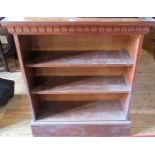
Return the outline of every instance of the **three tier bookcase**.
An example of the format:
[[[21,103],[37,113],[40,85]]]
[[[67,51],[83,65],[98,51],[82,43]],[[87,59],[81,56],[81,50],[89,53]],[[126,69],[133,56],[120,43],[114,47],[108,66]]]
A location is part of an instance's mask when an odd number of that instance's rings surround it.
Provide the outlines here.
[[[131,123],[129,117],[130,101],[134,76],[138,57],[140,53],[144,35],[149,32],[149,27],[154,23],[153,19],[139,18],[22,18],[20,19],[6,18],[0,23],[7,28],[9,32],[13,34],[15,42],[21,69],[24,77],[32,113],[32,132],[34,136],[129,136]]]

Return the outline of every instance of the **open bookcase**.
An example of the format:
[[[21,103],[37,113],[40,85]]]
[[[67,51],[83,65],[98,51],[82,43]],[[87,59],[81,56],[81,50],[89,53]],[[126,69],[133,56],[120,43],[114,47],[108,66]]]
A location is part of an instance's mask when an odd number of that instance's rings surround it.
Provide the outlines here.
[[[28,91],[28,95],[31,107],[33,120],[31,124],[32,130],[34,136],[125,136],[129,135],[130,125],[129,112],[132,87],[137,61],[141,48],[144,34],[149,31],[149,27],[153,22],[152,18],[148,20],[140,19],[105,19],[101,18],[91,20],[91,18],[77,19],[77,21],[72,21],[65,19],[60,21],[56,18],[55,20],[42,21],[30,20],[15,21],[8,19],[3,20],[1,24],[8,28],[9,32],[13,34],[15,41],[21,68],[24,76]]]

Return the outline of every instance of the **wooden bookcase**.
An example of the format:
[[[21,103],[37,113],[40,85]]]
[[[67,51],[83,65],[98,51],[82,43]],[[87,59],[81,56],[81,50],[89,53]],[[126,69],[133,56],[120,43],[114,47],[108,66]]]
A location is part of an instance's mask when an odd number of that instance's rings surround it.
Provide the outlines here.
[[[32,130],[34,136],[128,136],[131,123],[129,117],[130,100],[137,61],[141,48],[144,35],[149,32],[149,27],[154,23],[154,19],[134,18],[75,18],[72,20],[69,18],[27,18],[19,19],[7,18],[2,21],[2,25],[7,27],[9,32],[13,34],[18,54],[20,65],[27,88],[27,92],[31,108],[33,120],[31,124]]]

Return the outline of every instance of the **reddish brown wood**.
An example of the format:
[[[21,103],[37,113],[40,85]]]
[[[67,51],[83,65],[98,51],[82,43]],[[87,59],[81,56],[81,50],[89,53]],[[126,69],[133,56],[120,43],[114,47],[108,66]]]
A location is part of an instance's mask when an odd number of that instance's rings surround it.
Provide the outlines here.
[[[134,64],[127,51],[86,51],[80,52],[82,51],[76,51],[76,53],[72,51],[68,51],[44,52],[39,52],[35,51],[37,52],[33,52],[32,57],[27,64],[28,67],[91,67],[114,66],[131,66]]]
[[[131,40],[132,41],[133,39],[129,34],[127,35],[119,35],[121,34],[115,35],[111,35],[111,34],[104,36],[106,35],[98,35],[100,34],[92,35],[93,34],[85,35],[76,35],[52,35],[39,35],[36,33],[38,35],[23,35],[19,36],[24,38],[22,39],[29,40],[31,43],[31,47],[30,47],[32,51],[42,51],[46,52],[59,51],[73,51],[77,52],[81,51],[122,51],[127,48]]]
[[[31,125],[33,135],[38,137],[44,137],[48,136],[57,137],[62,137],[66,136],[75,137],[89,137],[87,136],[96,137],[111,137],[126,136],[130,135],[130,121],[112,121],[110,122],[104,121],[99,123],[95,122],[89,123],[84,122],[80,124],[77,123],[73,124],[64,123],[62,124],[57,123],[49,124],[39,124],[35,122],[34,121]]]
[[[27,55],[27,51],[29,51],[29,46],[25,46],[27,45],[25,42],[25,40],[20,40],[20,38],[16,35],[14,35],[14,39],[16,46],[18,57],[20,65],[20,66],[22,73],[25,83],[27,90],[27,95],[30,103],[30,107],[32,114],[32,119],[35,120],[36,118],[37,113],[38,109],[37,111],[38,108],[36,102],[37,98],[31,95],[30,91],[32,82],[32,80],[29,75],[30,75],[29,72],[29,71],[25,66],[24,61],[27,56],[25,55]]]
[[[42,102],[60,101],[94,101],[99,100],[97,101],[102,100],[100,101],[109,100],[118,100],[123,98],[124,96],[125,95],[129,93],[103,93],[105,94],[101,93],[97,93],[95,94],[48,94],[40,95],[36,95],[39,101]]]
[[[107,66],[102,67],[98,66],[99,67],[84,67],[80,66],[82,67],[76,67],[76,69],[75,71],[75,67],[39,67],[31,68],[31,75],[34,76],[95,76],[118,76],[125,75],[126,71],[126,67],[115,67],[117,66],[109,67],[105,67]]]
[[[136,72],[138,61],[139,60],[142,47],[143,43],[144,36],[142,35],[140,35],[139,38],[139,43],[137,49],[137,57],[135,59],[135,64],[133,68],[132,73],[131,71],[129,76],[133,77],[132,78],[131,83],[131,85],[133,89],[133,85],[136,75],[137,72]],[[130,103],[132,92],[131,92],[127,98],[126,101],[127,103],[126,107],[127,117],[129,115],[130,107],[131,106]]]
[[[130,86],[127,85],[123,77],[121,76],[118,76],[114,77],[52,77],[54,78],[51,77],[47,79],[44,79],[45,82],[44,83],[42,78],[42,80],[39,80],[39,84],[37,84],[36,83],[37,87],[33,89],[31,93],[34,94],[86,94],[109,93],[126,93],[131,91]],[[40,85],[40,81],[42,81],[42,82]]]
[[[42,122],[42,121],[49,122],[81,122],[85,121],[86,122],[99,121],[103,121],[108,120],[106,121],[112,120],[110,121],[119,120],[126,120],[125,113],[122,108],[119,100],[107,100],[103,101],[57,101],[47,102],[40,103],[40,111],[37,118],[37,121]]]
[[[2,21],[2,25],[7,27],[8,31],[14,35],[16,45],[21,68],[23,73],[28,90],[28,94],[33,115],[32,130],[34,136],[125,136],[129,135],[130,123],[128,120],[131,94],[137,61],[140,52],[144,34],[149,33],[149,27],[155,23],[154,19],[142,18],[23,18],[19,19],[7,18]]]
[[[74,18],[73,20],[69,18],[6,18],[1,21],[2,26],[8,26],[8,28],[9,32],[13,33],[24,34],[34,34],[34,27],[38,34],[43,34],[47,32],[47,34],[73,34],[77,34],[82,33],[80,34],[95,33],[106,34],[113,33],[117,34],[120,33],[124,34],[131,33],[142,33],[144,34],[149,32],[149,26],[153,24],[154,20],[151,18]],[[23,32],[19,32],[17,29],[16,31],[16,26],[20,26]],[[33,27],[33,29],[29,28],[28,27],[30,23]]]

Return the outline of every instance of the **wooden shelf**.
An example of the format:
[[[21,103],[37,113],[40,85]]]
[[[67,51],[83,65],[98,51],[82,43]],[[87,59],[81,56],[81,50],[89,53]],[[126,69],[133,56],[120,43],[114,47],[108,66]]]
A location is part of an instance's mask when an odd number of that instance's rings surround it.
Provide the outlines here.
[[[73,51],[53,51],[45,52],[33,51],[32,55],[33,57],[27,62],[26,66],[29,67],[87,67],[100,66],[98,67],[105,66],[132,66],[134,63],[132,59],[130,57],[127,51],[123,50],[125,51]]]
[[[107,120],[125,120],[126,118],[126,116],[123,110],[122,111],[121,103],[117,100],[112,100],[110,101],[88,101],[90,102],[83,101],[79,102],[81,101],[76,102],[74,101],[67,102],[61,101],[63,102],[54,101],[56,102],[41,103],[40,108],[39,117],[38,115],[37,121],[48,122],[66,122],[71,123],[76,122],[91,122],[96,121],[101,122]]]
[[[126,93],[131,91],[131,90],[130,86],[127,85],[123,76],[116,76],[108,77],[105,76],[101,77],[52,77],[45,79],[44,78],[45,84],[42,79],[42,83],[39,85],[38,83],[37,86],[30,92],[33,94],[88,94],[107,93]]]

